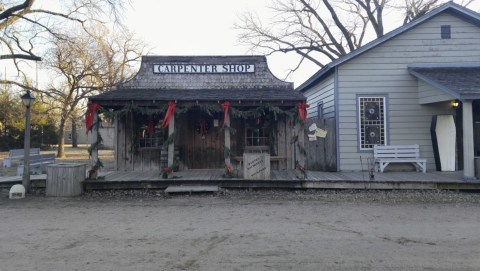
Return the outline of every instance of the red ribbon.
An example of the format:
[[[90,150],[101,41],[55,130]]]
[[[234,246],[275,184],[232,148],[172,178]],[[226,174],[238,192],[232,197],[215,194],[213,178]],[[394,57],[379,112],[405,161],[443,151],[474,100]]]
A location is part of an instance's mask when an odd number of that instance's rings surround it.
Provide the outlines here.
[[[224,111],[224,121],[223,126],[225,126],[225,123],[228,122],[229,118],[228,112],[229,110],[230,105],[229,101],[226,101],[221,104],[221,107]]]
[[[169,101],[168,104],[168,108],[165,116],[162,122],[162,123],[161,127],[164,128],[168,127],[168,125],[172,116],[174,115],[174,112],[176,107],[176,103],[173,101]]]
[[[301,102],[303,103],[298,103],[298,106],[297,104],[299,118],[304,122],[306,121],[307,115],[307,110],[306,110],[309,106],[308,104]]]
[[[200,119],[199,124],[200,128],[199,126],[200,131],[199,131],[201,136],[204,136],[206,133],[206,123],[205,119]]]
[[[86,128],[86,132],[88,135],[88,132],[92,130],[94,116],[96,111],[100,108],[100,105],[96,103],[92,103],[90,100],[87,105],[87,110],[85,120]]]

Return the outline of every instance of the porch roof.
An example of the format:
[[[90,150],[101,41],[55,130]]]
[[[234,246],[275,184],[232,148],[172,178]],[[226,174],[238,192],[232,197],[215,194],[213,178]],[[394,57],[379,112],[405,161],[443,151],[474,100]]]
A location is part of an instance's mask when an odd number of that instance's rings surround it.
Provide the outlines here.
[[[123,104],[130,101],[145,103],[152,103],[173,100],[179,102],[216,102],[220,101],[241,102],[249,103],[247,102],[284,103],[291,103],[302,102],[306,100],[303,94],[290,88],[261,88],[247,89],[230,88],[226,89],[119,89],[111,91],[95,96],[88,98],[93,102],[107,105],[108,104],[112,105]]]
[[[453,97],[460,100],[469,100],[480,99],[480,65],[469,66],[457,67],[453,66],[447,67],[409,67],[408,69],[411,74],[424,82],[449,94]]]
[[[179,102],[218,102],[222,101],[239,102],[243,104],[250,104],[265,103],[292,104],[306,100],[303,94],[293,89],[293,83],[283,81],[275,77],[268,68],[266,56],[143,56],[141,65],[137,74],[130,80],[117,86],[116,89],[89,98],[90,101],[98,103],[104,106],[108,105],[115,106],[124,104],[128,102],[134,102],[148,106],[159,102],[173,100]]]

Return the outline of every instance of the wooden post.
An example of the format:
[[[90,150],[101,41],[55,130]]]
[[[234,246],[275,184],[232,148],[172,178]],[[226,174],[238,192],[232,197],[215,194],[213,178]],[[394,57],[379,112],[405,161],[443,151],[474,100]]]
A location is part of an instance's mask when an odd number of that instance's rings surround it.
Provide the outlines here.
[[[473,131],[472,100],[468,100],[462,101],[463,132],[463,136],[464,174],[464,178],[469,180],[476,179],[475,175],[474,162],[474,136]]]
[[[30,160],[30,128],[31,130],[30,123],[30,105],[28,105],[27,107],[26,105],[25,130],[24,147],[24,151],[23,172],[23,179],[22,183],[25,188],[25,189],[28,193],[30,189],[30,166],[29,168]]]
[[[99,120],[97,111],[95,111],[93,121],[91,133],[91,137],[90,142],[91,144],[95,144],[98,140],[98,133],[99,133],[98,129],[100,125],[98,122]],[[96,147],[91,150],[91,158],[90,162],[91,164],[91,168],[92,168],[97,164],[98,160],[98,144]],[[99,170],[101,169],[97,169],[97,175],[98,177]]]
[[[305,132],[303,128],[301,123],[297,123],[295,127],[295,132],[298,137],[298,142],[295,143],[298,145],[293,148],[296,150],[296,159],[301,166],[303,167],[307,166],[305,164],[306,159],[305,158],[305,153],[303,152],[305,149]]]
[[[230,118],[227,118],[224,123],[225,130],[224,131],[224,140],[225,148],[231,149],[231,143],[230,132],[229,127],[230,129]],[[231,162],[230,155],[224,157],[225,159],[225,165],[231,167]]]
[[[174,161],[174,146],[175,142],[171,142],[168,146],[168,166],[170,169],[173,165]],[[168,133],[169,137],[174,133],[175,127],[175,115],[173,114],[169,122],[168,127]]]

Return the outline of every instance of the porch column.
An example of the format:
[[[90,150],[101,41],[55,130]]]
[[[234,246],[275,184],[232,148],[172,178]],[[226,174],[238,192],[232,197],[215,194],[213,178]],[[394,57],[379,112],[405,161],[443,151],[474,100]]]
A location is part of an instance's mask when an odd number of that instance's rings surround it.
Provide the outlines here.
[[[305,132],[303,128],[300,124],[296,124],[295,127],[295,133],[298,137],[298,143],[297,141],[298,146],[294,146],[295,153],[295,157],[298,162],[302,167],[306,167],[306,159],[304,151],[305,151]]]
[[[94,113],[93,118],[93,122],[91,130],[91,135],[90,142],[91,144],[95,144],[98,140],[98,136],[100,124],[98,123],[99,119],[97,110],[95,110]],[[98,144],[96,144],[95,149],[94,147],[91,151],[91,168],[94,168],[98,161]],[[100,168],[98,168],[97,171],[97,177],[99,172]]]
[[[173,140],[168,146],[168,167],[171,168],[174,163],[174,146],[175,142]],[[174,113],[171,117],[171,118],[168,125],[168,134],[169,138],[174,132],[175,128],[175,116]]]
[[[224,130],[224,140],[225,148],[231,148],[231,143],[230,132],[228,128],[230,128],[230,118],[227,118],[224,122],[225,129]],[[225,165],[231,167],[231,162],[230,155],[224,157],[225,159]]]
[[[463,148],[464,158],[463,156],[464,164],[464,179],[469,180],[475,179],[474,158],[474,138],[473,131],[472,100],[463,100],[462,103],[462,113],[463,121],[462,125],[463,129]]]

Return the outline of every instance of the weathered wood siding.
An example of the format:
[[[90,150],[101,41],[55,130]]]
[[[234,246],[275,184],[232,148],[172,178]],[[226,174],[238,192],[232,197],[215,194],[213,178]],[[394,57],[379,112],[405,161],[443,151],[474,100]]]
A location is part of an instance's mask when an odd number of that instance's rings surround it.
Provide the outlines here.
[[[316,120],[318,119],[312,118],[307,120],[307,128],[314,123],[318,126],[317,127],[327,131],[327,136],[324,138],[318,138],[314,141],[309,141],[307,135],[305,135],[306,140],[305,143],[305,147],[307,155],[306,158],[306,168],[309,170],[324,171],[333,172],[337,171],[336,145],[335,118]],[[310,134],[313,133],[307,130],[305,134]]]
[[[182,115],[176,119],[176,140],[175,145],[180,149],[180,160],[185,164],[187,168],[192,169],[224,168],[225,164],[224,157],[224,134],[220,120],[219,126],[214,127],[213,122],[213,118],[204,117],[205,121],[209,123],[209,129],[203,137],[197,130],[196,126],[199,122],[201,114],[200,112],[190,112],[187,114]],[[219,120],[220,116],[214,117]]]
[[[309,104],[308,113],[307,118],[317,118],[318,114],[318,104],[323,102],[323,118],[334,118],[335,116],[334,90],[335,84],[334,75],[331,75],[324,80],[320,83],[315,86],[304,93],[307,99],[307,104]]]
[[[116,144],[115,150],[116,160],[116,170],[121,171],[137,171],[160,170],[162,169],[161,158],[161,148],[140,148],[136,151],[133,150],[132,145],[132,132],[134,131],[133,127],[133,116],[129,113],[127,116],[119,118],[116,122],[117,133],[115,138]]]
[[[358,147],[357,122],[357,107],[356,100],[357,94],[372,94],[387,95],[387,106],[388,144],[419,144],[421,157],[427,158],[427,170],[435,170],[430,133],[430,124],[433,115],[455,113],[448,102],[424,105],[419,104],[419,97],[417,80],[407,72],[407,66],[411,64],[428,63],[469,63],[480,62],[480,28],[448,14],[441,14],[351,60],[338,67],[339,157],[340,161],[339,170],[344,171],[356,171],[361,170],[360,158],[370,158],[374,155],[370,152],[360,152]],[[451,25],[451,39],[440,39],[440,25]]]

